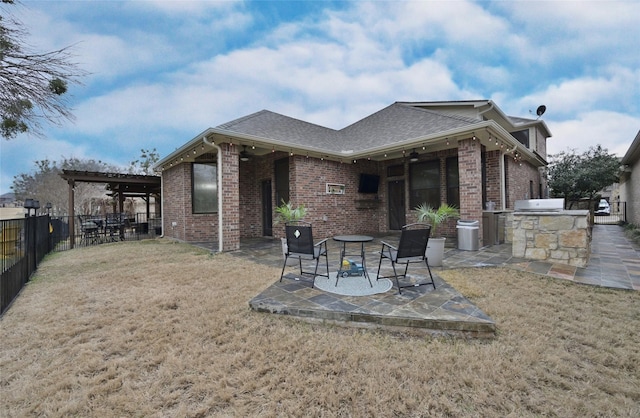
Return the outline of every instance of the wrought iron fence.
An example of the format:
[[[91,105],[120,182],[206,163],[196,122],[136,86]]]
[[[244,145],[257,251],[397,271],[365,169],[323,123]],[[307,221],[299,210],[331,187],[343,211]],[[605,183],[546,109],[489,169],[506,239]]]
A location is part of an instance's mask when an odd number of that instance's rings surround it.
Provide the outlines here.
[[[53,251],[62,251],[77,247],[81,247],[125,240],[137,240],[161,235],[161,220],[157,218],[147,219],[146,214],[137,214],[131,218],[121,216],[95,217],[78,216],[74,219],[68,216],[51,217],[46,215],[7,220],[0,220],[0,266],[2,271],[0,281],[0,314],[6,310],[28,280],[46,254]],[[71,236],[70,222],[74,222],[73,227],[75,234]]]
[[[594,214],[594,224],[611,224],[618,225],[616,224],[626,223],[627,219],[626,214],[626,202],[614,201],[609,203],[609,212],[607,213],[605,212],[601,214],[597,213]]]
[[[0,243],[1,241],[2,272],[0,283],[0,314],[6,310],[28,280],[32,273],[36,270],[37,266],[42,259],[50,250],[50,240],[47,231],[49,223],[49,216],[34,217],[36,216],[22,219],[6,220],[1,221]]]

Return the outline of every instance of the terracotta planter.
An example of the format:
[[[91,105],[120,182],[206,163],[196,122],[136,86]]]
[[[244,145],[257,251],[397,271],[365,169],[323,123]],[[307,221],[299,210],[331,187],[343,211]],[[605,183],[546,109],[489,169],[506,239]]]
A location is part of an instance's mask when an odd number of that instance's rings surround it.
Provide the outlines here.
[[[446,238],[429,238],[426,253],[425,253],[428,260],[429,266],[439,267],[443,265],[444,251]]]

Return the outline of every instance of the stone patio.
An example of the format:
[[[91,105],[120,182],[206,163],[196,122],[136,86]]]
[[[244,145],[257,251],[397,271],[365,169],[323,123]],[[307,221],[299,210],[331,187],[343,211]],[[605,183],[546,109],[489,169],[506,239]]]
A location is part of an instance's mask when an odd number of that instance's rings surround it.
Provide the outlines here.
[[[290,267],[281,283],[276,276],[273,284],[250,299],[249,306],[255,311],[293,316],[307,321],[408,332],[485,338],[495,336],[496,322],[437,275],[442,269],[476,267],[501,266],[543,275],[582,284],[629,290],[640,290],[640,248],[625,238],[621,227],[614,225],[596,225],[593,230],[592,253],[588,266],[583,268],[561,264],[527,260],[513,257],[511,244],[504,244],[484,247],[477,251],[464,251],[453,248],[446,249],[443,267],[432,267],[436,288],[425,286],[404,289],[400,296],[395,286],[386,293],[368,296],[344,296],[326,292],[313,288],[310,278],[299,276],[294,268]],[[242,241],[240,250],[231,253],[239,257],[281,268],[283,261],[280,243],[278,239],[259,238]],[[396,242],[400,234],[378,237],[365,247],[370,275],[374,281],[378,262],[376,255],[380,248],[379,241]],[[339,252],[337,244],[329,240],[330,270],[335,267],[330,263],[336,263]],[[388,275],[388,271],[382,270],[382,275]]]

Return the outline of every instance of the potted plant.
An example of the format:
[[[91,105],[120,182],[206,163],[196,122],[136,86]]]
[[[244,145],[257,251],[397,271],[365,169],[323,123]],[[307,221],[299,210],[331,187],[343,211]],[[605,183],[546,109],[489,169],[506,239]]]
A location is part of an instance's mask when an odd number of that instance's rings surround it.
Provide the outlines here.
[[[275,222],[277,224],[281,222],[284,223],[300,220],[306,216],[307,212],[306,208],[303,204],[293,207],[293,205],[290,201],[286,203],[283,199],[281,205],[276,208],[275,211],[277,215]]]
[[[450,219],[459,217],[460,215],[457,208],[445,203],[436,209],[426,203],[422,203],[414,209],[417,211],[417,217],[419,222],[428,222],[431,226],[431,231],[426,253],[429,264],[433,266],[442,266],[444,255],[445,237],[437,236],[437,229],[442,223]]]
[[[275,211],[277,215],[275,222],[276,224],[289,222],[296,221],[303,219],[307,214],[307,210],[303,204],[294,207],[290,200],[288,203],[283,200],[280,206],[276,207]],[[283,257],[285,257],[288,249],[287,244],[286,237],[281,238]],[[286,263],[292,265],[296,263],[296,259],[291,259]]]

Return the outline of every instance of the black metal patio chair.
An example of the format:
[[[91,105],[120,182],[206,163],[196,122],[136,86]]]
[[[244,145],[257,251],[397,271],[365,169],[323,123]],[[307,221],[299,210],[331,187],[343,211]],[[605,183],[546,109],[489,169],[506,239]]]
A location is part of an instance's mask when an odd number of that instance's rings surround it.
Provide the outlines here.
[[[101,230],[99,222],[96,222],[95,217],[88,215],[78,215],[78,217],[81,229],[81,243],[84,243],[86,245],[90,245],[99,244],[101,241],[100,236]]]
[[[415,287],[425,285],[432,285],[435,290],[436,287],[425,252],[427,247],[431,228],[428,224],[419,223],[403,225],[399,242],[397,246],[382,241],[382,248],[380,252],[380,258],[377,276],[378,280],[384,278],[394,279],[400,295],[402,288]],[[431,281],[401,285],[399,278],[406,279],[409,264],[425,262]],[[393,276],[380,276],[380,271],[382,263],[385,259],[390,261],[393,271]],[[395,266],[404,264],[405,269],[403,274],[398,274]]]
[[[321,276],[329,278],[329,272],[327,244],[328,237],[314,244],[313,238],[312,227],[310,223],[301,221],[285,223],[285,229],[287,248],[283,268],[281,274],[280,281],[282,281],[289,257],[298,258],[300,271],[300,275],[311,275],[313,280],[317,276]],[[313,272],[303,270],[302,260],[315,260],[315,268]],[[326,264],[326,274],[319,274],[318,269],[320,257],[324,257]]]
[[[106,231],[105,235],[108,233],[110,241],[115,241],[119,238],[122,242],[125,238],[124,233],[125,226],[127,221],[126,214],[120,213],[108,213],[106,216],[106,220],[105,225]]]

